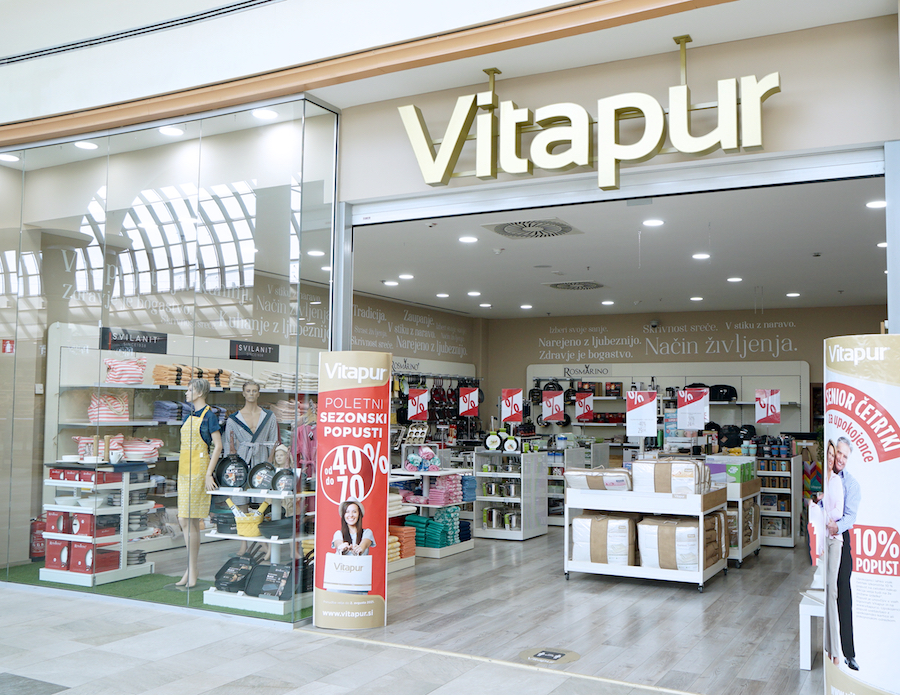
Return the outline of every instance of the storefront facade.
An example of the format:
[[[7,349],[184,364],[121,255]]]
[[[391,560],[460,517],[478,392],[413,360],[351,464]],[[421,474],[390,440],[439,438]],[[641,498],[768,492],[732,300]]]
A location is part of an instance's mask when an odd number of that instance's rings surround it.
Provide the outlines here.
[[[885,267],[876,260],[862,271],[872,275],[893,270],[895,227],[891,211],[898,166],[891,143],[900,139],[900,96],[896,14],[686,49],[691,104],[719,104],[693,113],[692,134],[706,133],[723,124],[721,80],[750,86],[776,74],[779,89],[758,97],[760,143],[744,130],[746,147],[695,155],[670,147],[639,163],[653,149],[623,157],[617,182],[606,159],[615,146],[641,139],[640,118],[623,125],[620,141],[600,118],[601,100],[638,93],[653,99],[672,133],[673,89],[681,85],[678,51],[507,79],[496,76],[495,99],[534,111],[559,104],[575,105],[591,124],[549,155],[571,148],[572,162],[532,162],[531,174],[483,171],[476,138],[460,143],[458,158],[429,183],[404,120],[402,107],[417,106],[431,141],[452,135],[451,118],[459,98],[490,92],[486,77],[472,69],[471,85],[334,108],[323,85],[320,97],[237,98],[241,101],[195,117],[173,117],[96,133],[44,132],[35,147],[8,134],[2,170],[4,295],[2,458],[0,494],[9,500],[2,522],[4,579],[15,581],[30,561],[31,522],[55,496],[44,483],[49,464],[76,453],[83,440],[121,432],[91,423],[87,410],[92,395],[104,395],[105,360],[115,357],[100,341],[112,331],[146,363],[145,389],[128,389],[126,436],[163,440],[161,453],[178,458],[172,425],[149,424],[157,400],[181,401],[150,377],[155,366],[183,364],[247,373],[262,383],[264,404],[289,401],[279,436],[287,444],[314,404],[314,391],[278,374],[315,374],[319,352],[332,348],[392,351],[396,370],[478,375],[490,405],[505,387],[531,387],[529,376],[582,364],[587,371],[630,364],[806,361],[810,371],[804,386],[822,380],[821,342],[832,335],[876,332],[900,302],[891,301],[893,275],[888,272],[886,301],[765,307],[765,326],[732,329],[760,318],[752,305],[726,312],[663,310],[668,325],[682,327],[674,342],[648,328],[656,314],[638,311],[602,314],[578,306],[545,319],[446,307],[427,294],[395,295],[359,280],[381,258],[358,251],[385,226],[409,224],[409,246],[421,244],[412,223],[497,213],[520,220],[541,218],[543,209],[792,185],[823,184],[845,180],[875,181],[888,205],[886,220],[872,223],[889,243]],[[278,350],[275,362],[231,356],[235,341]],[[165,353],[134,351],[135,340],[164,339]],[[592,333],[602,341],[563,346],[558,337]],[[240,408],[238,393],[213,394],[210,403]],[[537,135],[522,133],[517,159],[524,159]],[[750,267],[772,252],[747,244]],[[478,68],[506,67],[497,56],[482,55]],[[466,116],[475,134],[479,116],[491,112],[477,108]],[[176,464],[171,460],[152,473],[172,478]],[[796,429],[811,426],[808,398]],[[301,621],[307,606],[299,605],[285,617]],[[735,111],[735,124],[751,121],[752,113]],[[171,602],[197,606],[190,593]],[[259,121],[259,109],[276,114],[270,121]],[[403,255],[403,247],[391,246],[385,255]],[[727,339],[739,354],[720,349]],[[623,107],[650,103],[624,99]],[[496,414],[486,404],[481,418]]]

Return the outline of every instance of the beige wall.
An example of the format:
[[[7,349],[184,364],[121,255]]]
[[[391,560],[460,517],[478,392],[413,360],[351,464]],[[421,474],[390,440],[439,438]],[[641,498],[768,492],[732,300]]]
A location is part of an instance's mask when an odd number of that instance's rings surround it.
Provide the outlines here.
[[[897,23],[896,15],[688,50],[688,71],[693,103],[716,101],[716,80],[749,75],[760,77],[777,70],[781,75],[782,92],[771,97],[762,107],[765,152],[793,151],[842,145],[878,142],[900,138],[900,104]],[[370,104],[343,110],[341,129],[340,200],[353,201],[426,192],[432,189],[424,183],[396,108],[412,103],[420,107],[433,138],[442,137],[457,97],[486,89],[486,84],[480,81],[471,87]],[[673,44],[672,53],[516,79],[497,78],[498,97],[532,109],[559,102],[575,102],[596,115],[596,99],[632,91],[646,92],[668,106],[668,88],[680,83],[678,49]],[[474,170],[474,141],[468,142],[456,171]],[[452,179],[448,188],[492,185],[473,178]],[[694,118],[695,132],[704,133],[711,125],[699,116]],[[560,175],[539,171],[534,176],[562,176],[589,171],[578,167]],[[683,155],[660,155],[652,163],[670,163]],[[493,65],[488,55],[483,66]],[[500,180],[513,178],[502,174]]]
[[[646,314],[491,320],[487,322],[488,344],[486,360],[486,402],[494,402],[503,388],[532,386],[525,383],[527,365],[569,363],[573,365],[669,362],[712,362],[805,361],[810,364],[810,383],[823,381],[823,342],[826,337],[878,332],[886,314],[886,306],[855,307],[754,311],[674,313],[657,316]],[[660,319],[659,329],[653,329],[649,323],[654,318]]]

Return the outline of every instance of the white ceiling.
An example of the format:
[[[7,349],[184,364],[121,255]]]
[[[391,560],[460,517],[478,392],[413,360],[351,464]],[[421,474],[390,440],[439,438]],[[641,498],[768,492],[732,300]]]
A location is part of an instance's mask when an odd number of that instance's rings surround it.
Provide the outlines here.
[[[639,201],[615,201],[511,212],[422,220],[357,228],[354,232],[354,290],[367,294],[486,318],[757,309],[886,304],[886,251],[876,245],[886,239],[884,210],[866,208],[866,202],[884,199],[884,179],[874,178],[665,197]],[[485,229],[483,224],[558,218],[584,233],[550,239],[507,239]],[[602,290],[570,291],[548,288],[543,283],[589,281],[604,284]],[[644,219],[663,219],[662,227],[643,227]],[[467,245],[457,240],[464,235],[475,235],[479,242]],[[710,260],[693,260],[692,253],[709,252]],[[400,285],[388,288],[381,281],[397,279]],[[398,280],[404,272],[416,276],[412,280]],[[743,282],[729,283],[727,277],[743,277]],[[800,292],[800,298],[786,298],[788,292]],[[468,291],[480,291],[480,297],[467,296]],[[534,305],[530,311],[519,308],[524,303]],[[614,300],[613,306],[601,305],[602,300]],[[436,298],[443,291],[450,298]]]

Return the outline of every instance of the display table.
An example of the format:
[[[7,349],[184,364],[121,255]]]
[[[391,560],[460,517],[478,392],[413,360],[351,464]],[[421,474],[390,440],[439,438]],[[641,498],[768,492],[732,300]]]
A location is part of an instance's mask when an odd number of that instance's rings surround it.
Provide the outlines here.
[[[799,606],[800,630],[800,669],[811,670],[816,642],[815,637],[817,625],[816,617],[824,618],[825,609],[824,600],[824,591],[810,591],[806,593],[821,594],[822,603],[804,594]]]

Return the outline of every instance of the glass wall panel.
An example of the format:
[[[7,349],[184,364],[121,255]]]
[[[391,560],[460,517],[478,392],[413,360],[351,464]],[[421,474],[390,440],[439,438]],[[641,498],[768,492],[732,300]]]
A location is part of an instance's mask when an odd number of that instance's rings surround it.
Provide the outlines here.
[[[18,170],[11,163],[0,170],[3,283],[18,299],[0,307],[6,334],[28,336],[16,343],[16,362],[0,363],[17,377],[0,413],[5,443],[0,493],[11,501],[3,520],[4,566],[10,580],[62,587],[73,586],[145,600],[294,621],[309,614],[302,557],[311,549],[312,524],[318,353],[327,346],[330,246],[335,175],[336,114],[301,100],[26,150]],[[32,563],[28,557],[29,519],[44,514],[46,558]],[[279,598],[237,595],[237,583],[255,566],[252,592],[275,591]]]

